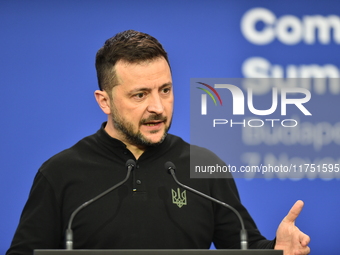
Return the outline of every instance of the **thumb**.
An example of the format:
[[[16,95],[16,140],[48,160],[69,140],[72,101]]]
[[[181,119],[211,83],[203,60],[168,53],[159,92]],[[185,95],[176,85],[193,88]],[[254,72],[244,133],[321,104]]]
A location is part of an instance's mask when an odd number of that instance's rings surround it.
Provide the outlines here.
[[[284,219],[285,221],[289,222],[294,223],[296,219],[302,210],[302,209],[304,205],[303,201],[299,200],[292,206],[292,207]]]

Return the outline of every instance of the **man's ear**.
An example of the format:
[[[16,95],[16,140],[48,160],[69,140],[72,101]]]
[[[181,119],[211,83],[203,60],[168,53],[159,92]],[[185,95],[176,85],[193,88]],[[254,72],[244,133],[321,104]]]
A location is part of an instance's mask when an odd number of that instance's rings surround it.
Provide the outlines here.
[[[110,102],[111,104],[110,98],[106,91],[96,90],[94,93],[94,95],[99,106],[105,114],[110,115],[108,114],[111,114]]]

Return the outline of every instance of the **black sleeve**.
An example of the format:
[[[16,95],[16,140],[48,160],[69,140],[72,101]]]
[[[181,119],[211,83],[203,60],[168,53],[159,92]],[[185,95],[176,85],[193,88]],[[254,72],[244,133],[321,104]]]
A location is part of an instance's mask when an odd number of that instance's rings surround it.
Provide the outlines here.
[[[32,255],[34,249],[58,249],[62,244],[61,236],[60,209],[56,198],[52,188],[42,173],[38,172],[36,176],[27,201],[21,215],[19,224],[13,238],[11,245],[6,254],[7,255]]]

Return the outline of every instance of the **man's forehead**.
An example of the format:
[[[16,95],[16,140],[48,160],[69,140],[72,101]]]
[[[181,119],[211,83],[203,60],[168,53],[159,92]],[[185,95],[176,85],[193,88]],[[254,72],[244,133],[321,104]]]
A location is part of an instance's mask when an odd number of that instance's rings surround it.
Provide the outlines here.
[[[118,69],[123,68],[136,67],[143,66],[147,66],[151,64],[151,63],[163,61],[167,63],[168,67],[169,65],[165,58],[161,56],[151,59],[142,60],[136,61],[130,61],[123,59],[118,60],[115,65],[114,67],[117,71],[117,66],[118,68]]]
[[[154,79],[162,79],[164,80],[160,83],[156,85],[160,86],[164,86],[162,85],[165,84],[171,85],[172,81],[172,77],[169,65],[164,58],[156,58],[158,59],[149,60],[141,62],[136,63],[132,63],[122,60],[116,63],[114,67],[114,71],[116,78],[117,85],[121,85],[129,81],[133,81],[134,80],[138,82],[139,79],[146,81]],[[153,63],[158,65],[152,65]]]

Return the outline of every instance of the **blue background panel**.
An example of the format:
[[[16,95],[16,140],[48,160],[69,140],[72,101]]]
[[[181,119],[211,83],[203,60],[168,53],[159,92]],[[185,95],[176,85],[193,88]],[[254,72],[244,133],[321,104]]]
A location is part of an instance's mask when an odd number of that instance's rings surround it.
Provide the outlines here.
[[[287,20],[289,14],[303,32],[306,28],[304,19],[308,16],[340,16],[340,3],[336,1],[273,1],[255,0],[225,1],[221,0],[199,1],[134,1],[130,0],[120,1],[16,1],[0,1],[0,27],[1,35],[0,46],[1,56],[0,60],[1,72],[0,117],[2,121],[0,136],[1,152],[1,168],[0,203],[2,204],[0,226],[0,253],[4,254],[9,246],[34,177],[41,164],[54,154],[72,145],[80,139],[95,132],[106,118],[95,102],[93,93],[97,88],[94,60],[96,52],[103,44],[106,39],[126,29],[134,29],[148,33],[158,38],[168,52],[172,66],[175,95],[175,114],[171,132],[190,142],[190,78],[248,78],[255,77],[270,78],[279,75],[275,70],[281,69],[285,78],[289,66],[295,68],[297,76],[313,65],[324,68],[330,64],[333,68],[333,78],[339,78],[340,59],[339,54],[339,43],[334,39],[340,28],[329,29],[330,43],[322,43],[317,35],[314,43],[308,45],[303,37],[295,44],[288,45],[275,37],[267,44],[259,45],[249,41],[241,30],[241,22],[247,12],[257,8],[263,8],[275,17],[273,25],[257,20],[254,26],[259,33],[265,29],[278,33],[277,25]],[[268,238],[274,238],[277,226],[297,199],[305,200],[305,207],[297,221],[299,228],[310,235],[312,254],[338,254],[340,249],[336,238],[340,224],[337,218],[340,211],[339,199],[340,191],[339,180],[304,179],[300,180],[258,179],[252,180],[236,179],[242,200],[256,221],[261,232]],[[314,113],[320,115],[328,108],[328,113],[323,120],[336,122],[339,117],[337,110],[339,103],[329,105],[325,101],[320,105],[313,105]],[[240,136],[228,141],[232,146],[225,156],[232,160],[239,157],[245,145],[238,143]],[[312,147],[305,146],[300,149],[306,154],[328,154],[328,144],[318,153]],[[271,149],[262,145],[247,149],[261,153]],[[339,146],[333,144],[332,157],[338,158]],[[249,66],[246,61],[260,58]],[[286,152],[291,148],[282,146],[281,151]],[[331,96],[338,98],[340,93]]]

